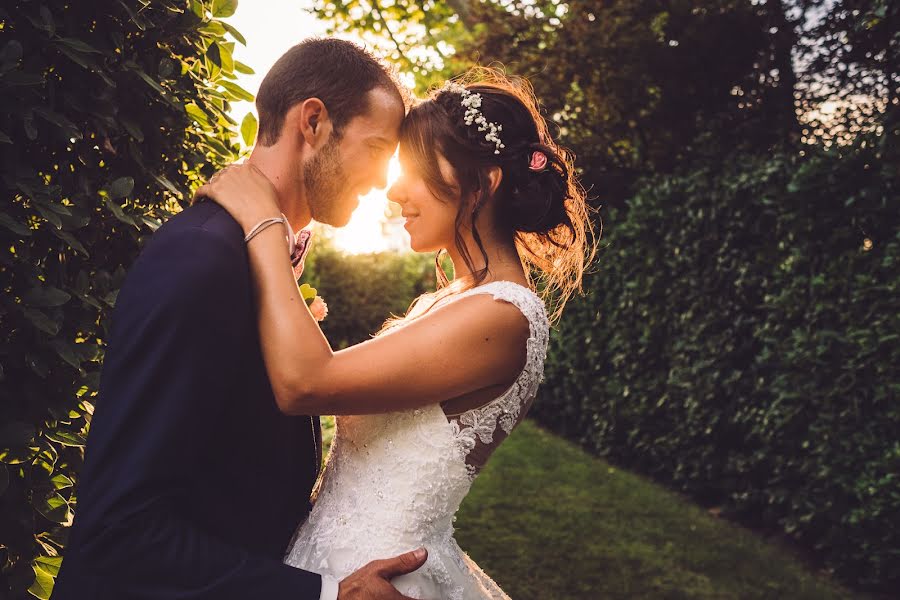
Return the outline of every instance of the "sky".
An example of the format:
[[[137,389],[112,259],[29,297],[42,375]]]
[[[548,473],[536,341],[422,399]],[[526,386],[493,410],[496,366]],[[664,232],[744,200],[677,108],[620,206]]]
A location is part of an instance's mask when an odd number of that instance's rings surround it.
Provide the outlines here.
[[[325,26],[304,10],[310,3],[303,0],[246,0],[239,2],[235,15],[225,20],[232,25],[246,38],[247,46],[236,43],[234,58],[256,70],[254,75],[238,74],[238,84],[255,95],[265,74],[278,58],[290,47],[307,37],[325,34]],[[384,224],[384,212],[388,202],[384,190],[373,190],[369,195],[363,197],[349,224],[345,228],[331,230],[335,244],[344,251],[352,253],[375,252],[390,249],[409,249],[405,230],[399,224]],[[248,112],[255,112],[254,104],[247,102],[232,102],[231,115],[239,124]],[[394,158],[389,173],[389,185],[399,174],[399,168]]]

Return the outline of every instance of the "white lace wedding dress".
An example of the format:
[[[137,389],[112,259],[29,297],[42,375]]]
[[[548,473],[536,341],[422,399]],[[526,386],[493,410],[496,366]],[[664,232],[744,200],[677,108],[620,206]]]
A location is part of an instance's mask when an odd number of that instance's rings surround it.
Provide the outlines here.
[[[530,328],[525,366],[509,390],[484,406],[451,418],[436,404],[413,410],[388,414],[338,417],[335,437],[311,514],[298,530],[286,556],[285,563],[340,580],[372,560],[390,557],[423,546],[429,551],[427,562],[417,571],[392,580],[399,591],[413,598],[436,600],[500,599],[509,597],[462,552],[453,537],[453,517],[489,455],[523,417],[532,402],[542,377],[550,328],[542,300],[529,289],[511,282],[497,280],[463,292],[447,301],[455,301],[473,294],[491,294],[495,299],[516,305],[528,319]]]

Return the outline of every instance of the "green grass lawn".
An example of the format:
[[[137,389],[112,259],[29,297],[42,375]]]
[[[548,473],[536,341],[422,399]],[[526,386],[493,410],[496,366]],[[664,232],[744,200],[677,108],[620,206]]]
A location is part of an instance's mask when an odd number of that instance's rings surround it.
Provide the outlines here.
[[[712,516],[680,496],[629,472],[622,471],[528,422],[524,422],[498,450],[475,483],[457,518],[457,539],[464,550],[516,600],[539,599],[759,599],[820,600],[861,597],[844,591],[815,573],[782,548],[766,542],[753,533]]]

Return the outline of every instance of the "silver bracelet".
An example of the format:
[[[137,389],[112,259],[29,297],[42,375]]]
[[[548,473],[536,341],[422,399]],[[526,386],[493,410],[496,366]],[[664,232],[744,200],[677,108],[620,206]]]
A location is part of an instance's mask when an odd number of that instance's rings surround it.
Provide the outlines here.
[[[265,219],[256,224],[244,238],[245,243],[249,243],[253,238],[268,227],[276,223],[283,223],[287,226],[286,218],[283,215],[279,217],[273,217]]]

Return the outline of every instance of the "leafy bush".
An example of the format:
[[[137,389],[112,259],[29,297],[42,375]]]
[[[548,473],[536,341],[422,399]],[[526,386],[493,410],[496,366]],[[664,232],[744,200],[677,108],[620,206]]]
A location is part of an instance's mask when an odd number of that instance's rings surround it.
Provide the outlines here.
[[[4,291],[0,301],[0,566],[3,576],[0,595],[49,597],[76,502],[73,491],[93,408],[109,315],[124,274],[139,252],[143,239],[174,211],[192,184],[238,156],[239,147],[232,139],[233,122],[226,114],[229,99],[252,97],[233,83],[234,71],[249,69],[233,60],[226,30],[240,41],[240,34],[216,19],[234,13],[234,0],[64,2],[13,0],[0,6],[0,142],[3,200],[0,210],[0,267]]]
[[[857,147],[827,151],[809,147],[807,157],[788,151],[753,157],[743,152],[646,180],[623,212],[612,211],[604,217],[604,248],[587,297],[573,304],[553,338],[542,395],[534,410],[539,420],[617,462],[660,479],[755,526],[778,529],[816,551],[843,579],[869,588],[900,584],[900,403],[900,214],[897,209],[898,162],[886,142],[884,138],[862,139]]]
[[[345,255],[328,243],[317,242],[313,247],[307,260],[302,281],[311,284],[325,300],[329,308],[329,315],[322,323],[322,329],[334,348],[343,348],[363,341],[379,330],[389,316],[404,314],[414,298],[425,292],[434,291],[435,279],[433,255],[385,252],[371,254]]]

